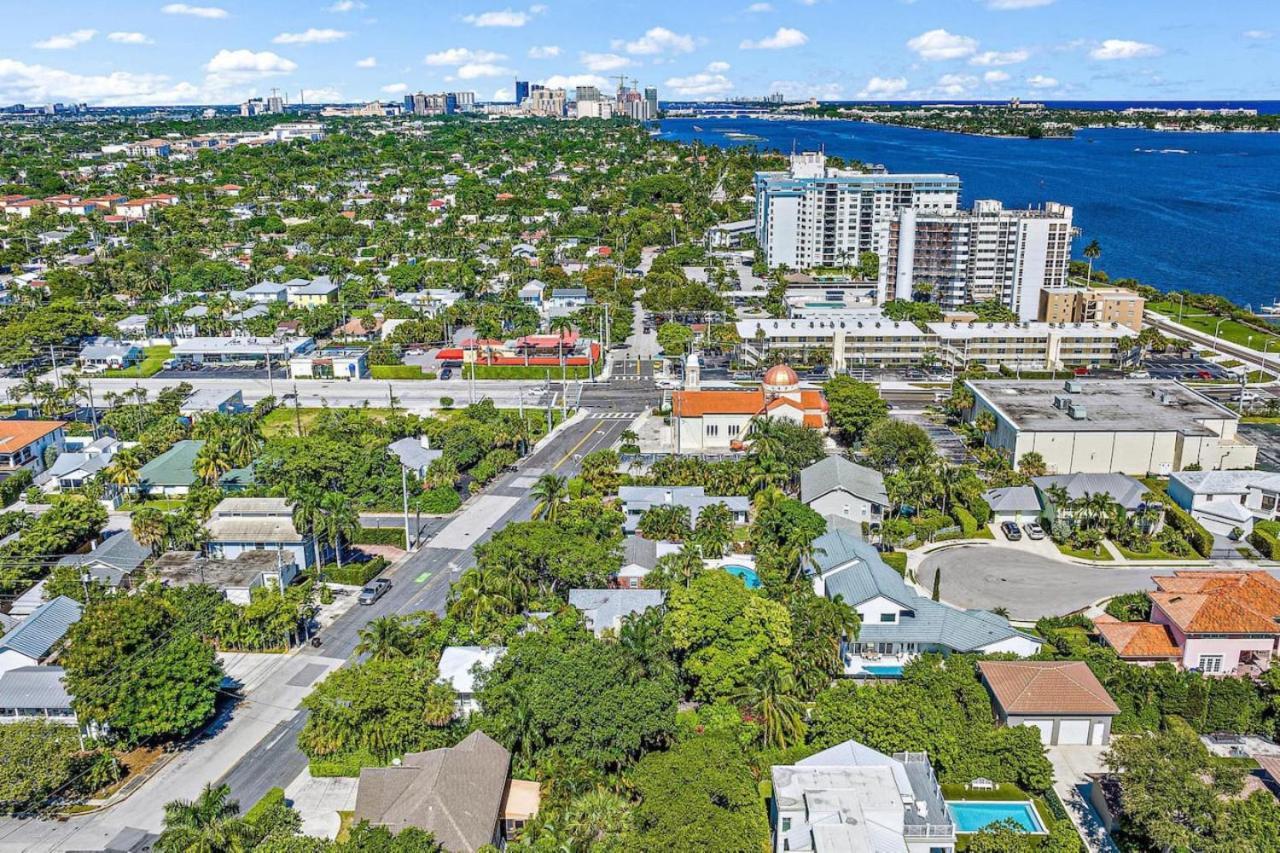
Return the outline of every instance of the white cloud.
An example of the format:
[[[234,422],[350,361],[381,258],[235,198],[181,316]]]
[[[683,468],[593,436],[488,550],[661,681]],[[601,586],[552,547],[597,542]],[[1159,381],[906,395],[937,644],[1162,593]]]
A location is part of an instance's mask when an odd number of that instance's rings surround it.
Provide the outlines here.
[[[874,75],[858,93],[857,97],[872,99],[887,99],[904,92],[908,85],[907,79],[902,77],[886,78]]]
[[[1162,49],[1152,44],[1132,40],[1114,39],[1106,39],[1097,47],[1092,50],[1090,55],[1093,59],[1106,61],[1115,60],[1124,60],[1156,56],[1163,53]]]
[[[348,32],[330,28],[308,28],[307,30],[297,33],[280,33],[271,40],[276,44],[323,44],[330,43],[344,39],[348,36]]]
[[[238,82],[259,77],[272,76],[292,73],[297,67],[296,63],[270,51],[255,52],[247,49],[232,50],[222,49],[204,66],[207,73],[221,82]]]
[[[512,69],[492,63],[478,62],[464,64],[456,69],[457,78],[464,80],[493,77],[514,76],[516,72]]]
[[[500,88],[495,90],[491,98],[492,101],[499,102],[514,101],[514,94],[512,90],[505,88]]]
[[[380,91],[387,94],[402,94],[408,91],[409,87],[406,83],[400,82],[402,83],[394,83],[385,85],[380,88]]]
[[[978,85],[978,78],[971,75],[953,74],[945,74],[940,77],[934,90],[938,94],[949,96],[958,96],[966,94]]]
[[[1052,77],[1041,75],[1035,75],[1027,79],[1027,84],[1033,88],[1041,89],[1046,88],[1054,88],[1059,85],[1059,81]]]
[[[734,84],[723,74],[705,71],[686,76],[668,78],[665,82],[665,87],[677,96],[696,99],[700,99],[721,97],[731,92]]]
[[[328,103],[343,102],[346,100],[341,91],[333,87],[318,87],[304,89],[303,94],[309,103]]]
[[[354,65],[359,68],[372,68],[377,67],[377,60],[375,56],[370,56],[357,60]]]
[[[977,40],[967,36],[953,34],[944,29],[933,29],[913,38],[907,42],[907,47],[914,52],[922,59],[930,61],[957,59],[973,55],[976,51],[978,44]]]
[[[195,6],[184,3],[171,3],[162,7],[161,11],[166,14],[191,16],[209,19],[222,19],[228,17],[228,12],[220,7],[202,6]]]
[[[68,33],[55,35],[43,40],[36,42],[31,46],[38,49],[53,50],[60,50],[71,49],[89,41],[95,37],[97,30],[89,29],[81,29]]]
[[[1005,82],[1010,79],[1010,75],[1003,71],[994,70],[983,73],[983,80],[987,83],[992,84]]]
[[[1247,30],[1242,34],[1244,38],[1251,40],[1269,40],[1274,37],[1274,33],[1267,30],[1254,29],[1252,30]]]
[[[148,36],[139,32],[127,32],[119,31],[109,33],[106,38],[113,42],[125,44],[152,44],[155,42]]]
[[[773,35],[757,40],[744,40],[739,44],[740,49],[784,49],[802,46],[808,42],[808,38],[806,34],[796,28],[780,27]]]
[[[202,93],[196,86],[186,82],[173,83],[166,75],[117,72],[107,75],[83,75],[41,65],[33,65],[10,59],[0,59],[0,102],[23,102],[80,101],[107,106],[146,104],[171,104],[200,102]]]
[[[469,63],[494,63],[506,59],[506,55],[488,50],[473,50],[469,48],[452,48],[427,55],[423,60],[424,64],[431,66],[458,66]]]
[[[576,74],[574,75],[553,75],[538,82],[549,88],[556,88],[573,89],[579,86],[593,86],[603,91],[610,90],[610,81],[602,76],[594,74]]]
[[[729,70],[731,66],[728,62],[720,61],[714,61],[709,63],[706,70],[715,73],[721,73]]]
[[[1001,11],[1016,10],[1046,6],[1052,4],[1056,0],[986,0],[986,4],[987,8]]]
[[[844,97],[843,89],[840,84],[836,83],[817,84],[805,81],[775,80],[768,86],[768,91],[781,93],[787,98],[793,100],[800,100],[812,98],[822,101],[839,100]]]
[[[530,47],[527,54],[530,59],[546,59],[558,57],[561,53],[561,48],[556,45],[546,45],[544,46],[534,46]]]
[[[695,48],[695,39],[691,36],[677,33],[664,27],[653,27],[645,32],[641,37],[632,41],[616,40],[613,44],[614,49],[622,49],[633,55],[657,55],[665,53],[678,54],[692,52]]]
[[[620,69],[631,65],[632,61],[625,57],[610,53],[584,53],[580,55],[581,64],[591,72],[605,72]]]
[[[765,13],[773,11],[773,5],[767,2],[756,2],[747,7],[746,11],[749,13]]]
[[[522,27],[529,23],[532,19],[546,10],[545,5],[533,5],[526,11],[508,9],[469,14],[462,17],[463,21],[477,27],[492,27],[515,28]]]
[[[360,0],[338,0],[329,7],[329,12],[340,13],[345,13],[366,8],[366,4]]]
[[[990,67],[1017,64],[1026,61],[1030,56],[1030,51],[1023,49],[1016,49],[1009,51],[986,51],[972,56],[969,61],[973,65]]]

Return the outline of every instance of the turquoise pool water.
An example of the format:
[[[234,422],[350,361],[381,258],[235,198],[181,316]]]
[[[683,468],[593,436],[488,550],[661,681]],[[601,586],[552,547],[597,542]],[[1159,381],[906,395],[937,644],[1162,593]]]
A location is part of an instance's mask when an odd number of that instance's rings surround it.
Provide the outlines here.
[[[752,569],[748,567],[739,565],[724,565],[723,570],[732,575],[741,578],[748,589],[756,589],[760,587],[761,583],[758,574]]]
[[[903,665],[899,664],[891,665],[864,665],[862,668],[863,672],[871,676],[886,678],[901,678],[903,674]]]
[[[947,801],[947,805],[955,821],[957,833],[975,833],[992,824],[1005,820],[1011,820],[1025,833],[1042,833],[1046,832],[1032,803],[1025,801]]]

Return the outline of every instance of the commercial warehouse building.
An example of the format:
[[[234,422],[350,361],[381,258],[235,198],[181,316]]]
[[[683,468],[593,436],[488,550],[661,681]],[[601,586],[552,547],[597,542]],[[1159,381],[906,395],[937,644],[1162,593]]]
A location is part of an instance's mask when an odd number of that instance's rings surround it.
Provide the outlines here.
[[[1204,470],[1254,468],[1258,448],[1237,438],[1239,414],[1175,381],[1101,380],[1071,380],[1065,381],[968,380],[965,384],[975,398],[968,420],[975,421],[984,411],[994,415],[995,427],[986,441],[1015,460],[1032,451],[1041,454],[1050,472],[1150,474],[1167,475],[1195,465]]]

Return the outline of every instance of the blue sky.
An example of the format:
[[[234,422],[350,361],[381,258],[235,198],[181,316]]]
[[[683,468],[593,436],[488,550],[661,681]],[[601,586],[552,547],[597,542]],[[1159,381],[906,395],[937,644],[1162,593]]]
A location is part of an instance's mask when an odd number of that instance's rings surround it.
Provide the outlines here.
[[[995,98],[1078,99],[1211,99],[1275,97],[1280,88],[1280,3],[1275,0],[774,0],[557,0],[515,5],[477,0],[193,0],[189,3],[83,0],[0,0],[6,38],[0,48],[0,102],[83,101],[99,105],[236,102],[280,87],[294,101],[304,89],[309,101],[397,99],[406,91],[468,90],[483,100],[510,98],[515,77],[559,85],[590,83],[609,88],[608,76],[621,74],[658,87],[664,99],[768,94],[835,99]]]

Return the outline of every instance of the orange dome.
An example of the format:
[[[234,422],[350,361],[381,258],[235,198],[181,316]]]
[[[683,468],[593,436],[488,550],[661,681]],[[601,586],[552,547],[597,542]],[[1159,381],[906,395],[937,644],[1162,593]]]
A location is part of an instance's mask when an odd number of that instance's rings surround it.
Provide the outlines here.
[[[778,387],[799,385],[799,378],[796,372],[791,368],[784,364],[779,364],[769,369],[766,373],[763,380],[764,385]]]

